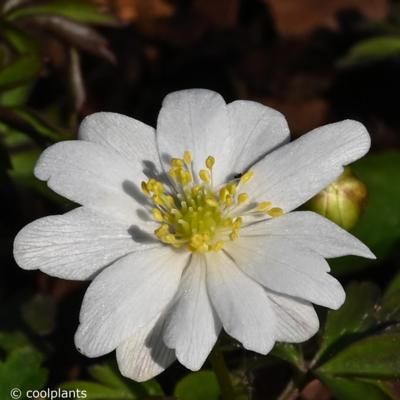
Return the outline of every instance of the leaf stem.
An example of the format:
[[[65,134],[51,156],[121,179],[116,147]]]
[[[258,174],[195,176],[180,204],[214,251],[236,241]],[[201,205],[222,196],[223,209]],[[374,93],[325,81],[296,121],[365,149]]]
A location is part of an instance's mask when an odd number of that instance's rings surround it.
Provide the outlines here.
[[[234,400],[235,398],[234,391],[229,371],[226,365],[223,354],[219,347],[217,343],[214,348],[209,357],[209,360],[216,375],[221,390],[222,400]]]
[[[299,390],[295,385],[293,381],[290,381],[281,394],[279,395],[278,400],[293,400],[297,398],[299,394]]]

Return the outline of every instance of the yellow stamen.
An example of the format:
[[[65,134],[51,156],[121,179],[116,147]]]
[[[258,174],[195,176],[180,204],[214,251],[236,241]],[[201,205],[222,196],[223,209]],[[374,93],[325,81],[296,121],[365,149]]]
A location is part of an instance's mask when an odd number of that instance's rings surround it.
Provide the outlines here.
[[[233,204],[233,200],[232,196],[228,195],[225,200],[225,202],[227,206],[231,206]]]
[[[184,161],[181,159],[174,158],[171,163],[172,167],[179,168],[183,168],[184,166]]]
[[[211,177],[209,171],[203,169],[199,171],[199,176],[202,181],[206,183],[210,183],[211,181]]]
[[[278,217],[284,214],[283,209],[282,209],[278,207],[274,207],[267,211],[268,212],[266,213],[272,217]]]
[[[159,222],[162,222],[164,219],[163,215],[159,209],[157,208],[153,208],[152,210],[152,214],[154,219]]]
[[[231,241],[234,241],[238,239],[238,232],[237,230],[233,230],[230,234],[229,236]]]
[[[254,172],[252,171],[247,171],[246,173],[242,175],[239,182],[241,183],[239,184],[245,184],[252,180],[252,179],[254,176]]]
[[[219,241],[217,242],[211,246],[211,250],[214,251],[218,251],[222,250],[224,246],[224,242],[223,241]]]
[[[207,202],[205,203],[212,207],[217,207],[218,203],[215,199],[211,198],[209,198],[205,200]]]
[[[205,163],[207,168],[211,171],[215,163],[215,158],[211,156],[208,156]]]
[[[227,185],[227,189],[231,195],[235,195],[236,193],[237,188],[237,184],[233,182],[231,182]]]
[[[256,208],[257,211],[261,211],[262,212],[267,210],[271,208],[272,204],[270,201],[263,201],[265,202],[260,202]]]
[[[145,195],[150,196],[150,193],[147,187],[147,186],[146,182],[141,182],[141,187],[142,191]]]
[[[249,195],[246,193],[240,193],[238,196],[238,204],[241,205],[245,203],[249,200]]]
[[[173,193],[169,193],[170,189],[165,187],[162,182],[153,178],[141,183],[141,188],[144,194],[152,200],[154,206],[151,211],[154,220],[160,223],[160,227],[153,232],[160,241],[176,248],[186,247],[189,251],[199,253],[222,250],[226,241],[233,241],[238,240],[240,230],[244,223],[244,216],[265,213],[273,217],[283,215],[283,210],[278,207],[272,207],[272,202],[264,201],[256,204],[251,208],[241,208],[237,207],[250,202],[250,194],[243,192],[237,194],[238,186],[249,182],[255,174],[251,171],[247,171],[239,180],[229,182],[218,190],[213,187],[213,169],[216,162],[213,156],[208,156],[205,162],[206,169],[201,169],[198,173],[201,183],[194,183],[193,174],[192,155],[189,151],[185,151],[182,158],[174,158],[171,162],[171,167],[167,174],[174,180]],[[239,217],[239,210],[242,210]]]
[[[229,194],[229,192],[227,188],[225,187],[221,188],[220,191],[219,196],[220,202],[224,203],[226,199],[226,198]]]
[[[183,158],[185,163],[187,164],[185,165],[190,165],[192,162],[192,153],[188,151],[185,151],[184,154]]]

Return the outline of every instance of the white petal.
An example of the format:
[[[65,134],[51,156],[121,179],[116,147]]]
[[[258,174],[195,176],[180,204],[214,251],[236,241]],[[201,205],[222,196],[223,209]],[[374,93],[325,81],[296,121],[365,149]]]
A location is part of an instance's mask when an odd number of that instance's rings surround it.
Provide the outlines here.
[[[230,127],[230,133],[234,146],[230,151],[225,151],[225,157],[231,157],[232,173],[235,174],[242,173],[263,156],[274,149],[290,140],[290,132],[285,118],[280,112],[256,102],[239,100],[227,104]]]
[[[40,157],[35,168],[36,177],[47,182],[49,187],[59,194],[77,203],[110,212],[115,216],[130,223],[139,223],[144,224],[146,220],[142,215],[144,211],[143,206],[148,201],[139,188],[140,180],[135,180],[135,170],[122,157],[112,150],[98,144],[85,141],[67,141],[55,144],[44,151]]]
[[[235,264],[227,255],[220,251],[215,253],[209,253],[206,255],[207,259],[207,286],[210,297],[213,304],[226,332],[233,337],[242,343],[246,349],[266,354],[271,350],[274,344],[275,316],[265,291],[262,287],[240,271]]]
[[[306,211],[304,212],[292,212],[277,218],[257,222],[242,228],[240,233],[244,237],[263,237],[286,238],[297,243],[301,246],[314,250],[326,258],[338,257],[348,255],[354,255],[369,258],[375,258],[372,252],[360,241],[352,235],[329,220],[315,213]]]
[[[164,341],[168,347],[175,349],[177,359],[188,368],[192,370],[196,370],[200,369],[213,347],[218,337],[221,328],[221,324],[212,307],[208,295],[206,285],[206,265],[204,256],[194,254],[190,263],[183,274],[180,285],[167,315],[164,331]]]
[[[283,342],[289,342],[296,343],[306,341],[318,332],[319,326],[319,319],[311,303],[303,300],[272,292],[267,290],[268,296],[276,316],[275,340]]]
[[[340,122],[324,126],[316,129],[294,141],[281,147],[269,154],[250,169],[255,173],[254,179],[246,185],[246,190],[253,199],[271,201],[275,207],[280,207],[286,212],[293,210],[308,200],[331,183],[343,172],[343,166],[347,165],[366,154],[370,146],[370,138],[364,126],[356,121],[346,120]]]
[[[84,298],[80,315],[80,325],[75,336],[76,347],[84,354],[90,357],[100,356],[113,350],[162,311],[175,294],[180,280],[182,271],[187,262],[187,256],[176,253],[171,247],[167,246],[160,249],[152,249],[127,255],[100,273],[89,286]]]
[[[157,317],[141,328],[131,337],[118,346],[116,352],[117,360],[121,375],[139,382],[149,380],[164,371],[175,359],[174,351],[166,347],[162,340],[162,332],[163,320]]]
[[[226,103],[218,93],[203,89],[192,89],[175,92],[168,95],[163,101],[162,107],[158,117],[157,128],[157,140],[161,159],[165,166],[165,170],[169,170],[171,158],[181,158],[185,150],[191,151],[193,155],[193,166],[196,174],[200,169],[205,169],[205,160],[210,154],[216,158],[216,163],[213,175],[215,185],[221,183],[230,172],[230,163],[226,155],[232,147],[230,143],[233,139],[229,134],[229,124],[227,114]]]
[[[98,112],[85,118],[80,125],[79,134],[80,139],[100,144],[111,149],[117,153],[133,166],[131,173],[136,182],[139,183],[148,176],[157,176],[161,171],[158,153],[156,148],[155,133],[155,129],[139,121],[124,115],[108,112]]]
[[[90,279],[99,271],[117,259],[131,252],[153,247],[160,246],[151,237],[134,240],[135,236],[135,230],[127,224],[120,223],[103,214],[86,208],[81,207],[62,215],[44,217],[29,224],[20,231],[14,241],[14,256],[17,263],[21,268],[30,270],[39,269],[47,274],[65,279],[81,280]]]
[[[274,291],[307,300],[320,305],[334,309],[338,308],[344,303],[345,293],[339,282],[327,273],[329,267],[324,258],[317,253],[301,247],[287,239],[268,237],[242,237],[233,243],[227,243],[225,247],[227,251],[243,271],[262,285]]]

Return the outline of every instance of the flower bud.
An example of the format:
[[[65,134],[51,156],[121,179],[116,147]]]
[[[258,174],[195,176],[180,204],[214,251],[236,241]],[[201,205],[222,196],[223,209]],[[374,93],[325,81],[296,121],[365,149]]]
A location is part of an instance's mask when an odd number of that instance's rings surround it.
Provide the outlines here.
[[[306,208],[320,214],[334,222],[343,228],[349,230],[356,224],[359,219],[366,201],[367,193],[367,189],[364,183],[354,176],[349,167],[346,167],[341,176],[334,182],[314,197],[306,204]]]

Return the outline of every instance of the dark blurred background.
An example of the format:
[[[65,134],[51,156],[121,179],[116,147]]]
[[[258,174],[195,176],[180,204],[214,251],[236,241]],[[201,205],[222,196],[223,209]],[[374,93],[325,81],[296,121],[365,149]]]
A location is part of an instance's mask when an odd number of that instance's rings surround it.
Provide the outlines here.
[[[372,137],[372,155],[354,166],[354,172],[369,188],[368,199],[354,233],[369,245],[379,258],[376,262],[347,258],[332,265],[343,284],[352,284],[343,329],[337,336],[349,331],[352,335],[337,347],[341,350],[353,341],[388,334],[395,345],[387,349],[385,369],[372,372],[361,367],[375,361],[374,348],[381,354],[384,350],[373,342],[363,351],[370,359],[360,359],[350,371],[314,370],[319,347],[323,345],[329,325],[321,328],[321,335],[304,346],[280,346],[270,357],[260,357],[247,353],[225,339],[229,364],[235,373],[239,395],[257,399],[332,399],[400,399],[397,380],[400,373],[400,337],[396,331],[400,314],[400,280],[395,276],[399,266],[400,210],[399,167],[400,123],[399,104],[400,82],[400,2],[383,0],[129,0],[65,1],[2,0],[0,7],[0,172],[1,179],[0,266],[0,345],[3,360],[0,364],[0,400],[6,399],[11,382],[28,387],[52,387],[81,380],[94,391],[93,399],[144,398],[174,394],[184,400],[211,400],[219,398],[213,377],[203,375],[194,383],[188,379],[177,389],[177,382],[189,372],[175,364],[155,382],[145,387],[128,383],[120,378],[110,356],[95,360],[85,359],[74,349],[73,336],[78,323],[79,307],[87,284],[54,279],[40,272],[25,272],[17,267],[11,254],[14,235],[27,223],[42,216],[66,212],[74,206],[51,192],[32,176],[33,165],[41,151],[56,141],[75,138],[79,122],[84,116],[97,111],[112,111],[126,114],[154,126],[163,97],[171,91],[197,87],[213,89],[221,93],[228,102],[237,99],[252,99],[285,113],[294,138],[326,123],[348,118],[359,120],[366,125]],[[366,315],[374,321],[365,325],[354,323],[359,319],[365,322]],[[390,317],[378,313],[388,306]]]

